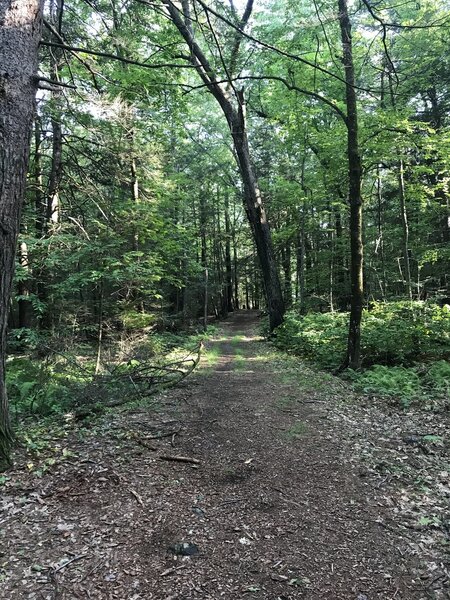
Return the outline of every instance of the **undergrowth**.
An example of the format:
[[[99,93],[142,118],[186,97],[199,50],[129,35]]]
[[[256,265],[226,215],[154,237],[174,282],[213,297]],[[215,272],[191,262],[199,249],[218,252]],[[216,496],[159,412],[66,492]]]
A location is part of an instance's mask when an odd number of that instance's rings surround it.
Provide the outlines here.
[[[78,342],[69,351],[62,347],[59,339],[55,349],[48,337],[39,339],[37,335],[33,336],[27,354],[18,354],[16,344],[19,339],[22,344],[24,339],[23,331],[19,337],[14,331],[10,337],[10,355],[7,361],[6,380],[13,422],[17,426],[25,419],[39,420],[61,416],[83,405],[91,405],[96,411],[122,397],[132,400],[142,398],[148,391],[143,383],[142,371],[149,378],[149,372],[155,382],[155,368],[168,362],[186,357],[194,351],[205,337],[214,333],[215,329],[211,326],[207,333],[187,334],[160,333],[135,335],[126,339],[108,340],[102,349],[100,369],[96,375],[96,346]],[[135,381],[131,375],[138,372],[141,378]]]
[[[433,303],[407,302],[376,303],[363,313],[361,334],[362,372],[349,374],[356,387],[361,391],[398,399],[406,407],[412,402],[419,402],[427,406],[440,405],[448,399],[450,388],[450,310],[448,306],[440,307]],[[301,356],[323,369],[335,371],[342,363],[346,348],[348,327],[348,313],[310,313],[304,316],[292,311],[286,315],[285,321],[276,331],[274,342],[278,347]]]

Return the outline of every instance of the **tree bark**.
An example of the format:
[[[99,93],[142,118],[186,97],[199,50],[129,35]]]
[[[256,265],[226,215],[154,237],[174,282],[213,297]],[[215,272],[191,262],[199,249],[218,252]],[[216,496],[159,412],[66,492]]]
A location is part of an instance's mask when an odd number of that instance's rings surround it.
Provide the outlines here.
[[[246,213],[252,230],[262,274],[269,315],[269,324],[271,332],[282,323],[285,309],[280,281],[273,248],[270,230],[257,181],[251,161],[245,122],[245,107],[243,94],[240,94],[240,101],[238,111],[224,111],[231,130],[244,188],[244,196]]]
[[[342,368],[360,369],[361,365],[360,345],[361,339],[361,323],[364,291],[363,284],[363,256],[361,184],[362,172],[358,141],[358,120],[351,32],[351,27],[346,0],[338,0],[339,18],[346,84],[347,128],[347,145],[349,188],[351,264],[350,268],[351,282],[351,304],[347,354]]]
[[[266,216],[256,175],[251,160],[246,127],[244,93],[233,87],[234,101],[228,91],[219,82],[214,69],[196,41],[191,25],[191,21],[188,11],[188,1],[183,2],[183,14],[171,0],[162,0],[166,6],[172,21],[187,44],[191,53],[191,62],[197,69],[199,75],[220,106],[229,126],[233,141],[236,158],[240,170],[244,191],[244,202],[247,216],[250,224],[256,247],[263,280],[269,316],[269,326],[271,331],[281,324],[285,310],[281,285],[274,253],[269,225]],[[251,1],[247,4],[251,10]]]
[[[383,206],[382,183],[380,166],[378,164],[377,169],[377,227],[378,235],[376,245],[376,250],[375,252],[380,254],[382,276],[382,280],[380,277],[380,288],[383,301],[385,301],[387,296],[387,279],[385,259],[383,223]]]
[[[226,280],[226,294],[227,312],[233,312],[233,276],[232,271],[231,248],[231,228],[229,210],[229,201],[227,193],[225,196],[225,258]]]
[[[402,158],[399,163],[398,181],[399,185],[400,207],[400,214],[402,226],[402,240],[404,261],[406,290],[407,290],[409,300],[413,301],[413,296],[411,274],[409,252],[409,228],[405,194],[404,171],[404,164]]]
[[[43,0],[0,0],[0,468],[9,465],[12,438],[5,381],[6,341],[7,318],[14,268],[17,240],[29,158],[30,141],[35,107],[35,98],[37,86],[38,48],[41,32]]]
[[[61,98],[61,90],[51,91],[51,101],[52,115],[51,119],[52,137],[52,156],[51,167],[48,184],[48,189],[46,213],[46,227],[54,226],[58,224],[60,219],[60,184],[63,172],[62,154],[63,146],[62,128],[60,115],[62,111]],[[61,35],[61,27],[63,11],[63,0],[55,0],[50,3],[50,20],[55,29]],[[60,77],[59,73],[63,56],[63,52],[60,48],[55,48],[52,54],[53,58],[50,73],[50,78],[55,81],[59,81]]]
[[[239,311],[239,287],[238,264],[237,247],[235,225],[233,231],[233,272],[234,294],[234,309]]]

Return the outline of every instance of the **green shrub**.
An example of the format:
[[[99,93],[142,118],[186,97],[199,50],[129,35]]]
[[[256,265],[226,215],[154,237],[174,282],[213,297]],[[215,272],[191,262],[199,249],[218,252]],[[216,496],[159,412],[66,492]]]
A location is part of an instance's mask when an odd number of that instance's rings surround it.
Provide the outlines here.
[[[329,369],[337,368],[342,360],[345,352],[348,316],[344,313],[312,313],[304,316],[291,312],[286,315],[284,323],[277,328],[274,339],[277,346],[282,349],[293,352],[314,362],[322,368]]]
[[[16,358],[8,361],[7,366],[6,384],[13,413],[17,416],[37,415],[46,416],[63,411],[69,402],[69,390],[63,382],[58,379],[50,365],[46,362],[33,361],[26,358]]]
[[[421,390],[420,379],[417,371],[413,368],[397,367],[390,367],[382,365],[376,365],[364,372],[355,374],[355,380],[356,388],[366,393],[372,393],[383,396],[393,396],[401,400],[404,405],[408,405],[413,399],[420,396]]]
[[[366,371],[351,374],[355,383],[355,387],[365,393],[372,393],[382,396],[389,396],[400,400],[404,406],[408,406],[413,402],[419,402],[424,405],[431,406],[443,405],[447,402],[450,390],[450,364],[445,361],[437,361],[426,370],[419,367],[390,367],[382,365],[375,365]]]
[[[7,338],[8,351],[13,352],[17,352],[26,349],[36,349],[42,340],[42,336],[34,329],[24,328],[17,328],[9,331]]]
[[[442,360],[435,363],[429,368],[424,377],[424,383],[431,388],[443,394],[450,395],[450,363]]]
[[[412,366],[416,361],[442,359],[450,355],[450,311],[446,305],[442,308],[434,304],[429,304],[422,302],[393,302],[374,304],[369,311],[364,311],[361,329],[363,364],[365,366],[376,364]]]
[[[450,390],[450,365],[448,361],[450,354],[450,308],[419,302],[393,302],[375,304],[363,312],[361,349],[363,372],[351,374],[357,388],[365,392],[394,397],[405,406],[416,400],[433,405],[447,401]],[[275,334],[275,343],[278,347],[302,356],[324,369],[335,369],[340,366],[345,355],[348,330],[348,313],[307,314],[303,316],[291,311]]]
[[[121,320],[125,328],[130,330],[139,329],[143,329],[152,325],[155,323],[156,319],[155,315],[151,313],[145,313],[132,310],[128,310],[121,315]]]
[[[396,366],[412,366],[419,361],[444,360],[450,356],[450,308],[420,302],[376,303],[363,312],[361,335],[362,366],[367,367],[376,364]],[[346,348],[348,328],[348,313],[333,313],[300,315],[291,311],[286,317],[285,321],[276,331],[275,342],[278,347],[293,352],[313,361],[322,368],[329,369],[337,368],[342,362]]]

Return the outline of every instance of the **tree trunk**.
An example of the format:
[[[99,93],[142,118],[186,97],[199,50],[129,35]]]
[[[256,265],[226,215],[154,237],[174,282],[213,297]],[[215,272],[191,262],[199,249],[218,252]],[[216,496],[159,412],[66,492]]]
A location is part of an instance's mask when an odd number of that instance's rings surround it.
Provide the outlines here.
[[[234,306],[235,310],[239,310],[239,287],[238,266],[237,246],[236,241],[236,233],[234,228],[233,230],[233,271],[234,293]]]
[[[409,229],[405,195],[404,172],[404,167],[403,160],[400,160],[398,178],[400,202],[400,214],[402,226],[402,239],[406,287],[409,299],[412,301],[413,297],[411,275],[409,252]]]
[[[251,161],[245,123],[244,94],[240,94],[239,112],[225,112],[231,131],[244,187],[244,196],[246,212],[252,231],[260,265],[268,309],[270,332],[282,323],[285,310],[280,281],[273,248],[270,230],[257,181]]]
[[[292,303],[292,278],[291,255],[291,244],[288,240],[281,250],[282,260],[282,264],[284,275],[284,299],[286,307],[289,308]]]
[[[233,277],[232,272],[231,249],[231,229],[229,211],[229,201],[227,193],[225,196],[225,258],[226,280],[226,294],[227,312],[233,312]]]
[[[351,24],[349,18],[346,0],[338,0],[339,19],[343,52],[343,62],[345,70],[347,118],[347,144],[349,187],[351,264],[350,268],[351,282],[351,304],[347,355],[342,368],[360,369],[361,364],[360,348],[361,336],[361,323],[363,303],[363,246],[362,231],[361,162],[358,143],[358,122],[351,31]]]
[[[60,207],[59,188],[62,175],[62,131],[61,124],[58,117],[52,117],[51,121],[52,129],[52,161],[48,187],[47,205],[46,214],[46,227],[49,228],[50,224],[57,225],[60,219]],[[60,110],[56,106],[60,103],[55,102],[54,110]],[[57,94],[60,92],[51,92]]]
[[[0,0],[0,256],[0,468],[7,466],[10,461],[9,456],[12,440],[5,380],[6,344],[7,320],[14,267],[18,233],[28,165],[30,142],[33,121],[37,83],[38,51],[41,29],[43,0]]]
[[[63,144],[61,118],[62,106],[62,94],[61,90],[51,91],[51,98],[52,116],[51,120],[52,134],[52,159],[48,185],[48,190],[46,214],[46,227],[54,226],[58,224],[60,219],[60,184],[63,170],[62,155]],[[55,0],[50,3],[50,20],[54,28],[61,34],[61,27],[63,11],[63,0]],[[53,58],[50,71],[50,78],[55,81],[59,81],[60,78],[59,73],[63,56],[63,51],[59,48],[54,48],[52,54]]]
[[[263,204],[255,172],[251,161],[245,121],[245,104],[243,91],[236,90],[233,86],[234,98],[219,83],[220,79],[196,40],[193,32],[192,23],[189,13],[189,4],[187,0],[182,3],[183,12],[170,0],[163,0],[174,24],[190,49],[190,59],[207,88],[217,101],[226,117],[232,136],[237,161],[240,171],[244,189],[244,202],[247,215],[252,231],[256,247],[263,280],[269,316],[269,326],[271,331],[281,324],[285,310],[280,280],[275,259],[270,230]],[[252,2],[249,0],[246,11],[247,21],[251,12]],[[239,48],[240,35],[235,42]]]
[[[34,128],[34,138],[35,142],[34,147],[34,174],[33,172],[35,191],[35,224],[36,236],[39,240],[43,233],[45,217],[44,213],[43,192],[42,152],[41,150],[42,138],[41,134],[42,124],[40,117],[36,114]]]
[[[380,288],[382,300],[385,301],[387,296],[387,278],[385,260],[384,244],[383,221],[383,206],[382,185],[380,165],[377,168],[377,227],[378,235],[375,252],[380,254],[382,276],[382,280],[380,277]]]
[[[32,306],[29,298],[30,294],[29,267],[28,248],[26,242],[22,241],[19,246],[18,252],[19,256],[19,263],[27,274],[27,278],[22,277],[18,284],[18,293],[20,297],[18,301],[18,324],[19,328],[31,328]]]
[[[297,239],[297,281],[298,293],[296,298],[299,308],[300,313],[304,315],[305,309],[305,256],[306,252],[305,241],[305,218],[304,209],[303,207]]]

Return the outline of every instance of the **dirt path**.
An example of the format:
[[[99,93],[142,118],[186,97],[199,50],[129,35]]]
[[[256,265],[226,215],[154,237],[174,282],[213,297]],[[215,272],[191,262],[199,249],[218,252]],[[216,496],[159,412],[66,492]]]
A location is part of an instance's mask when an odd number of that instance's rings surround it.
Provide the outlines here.
[[[352,428],[336,415],[346,393],[344,384],[320,373],[315,375],[307,369],[292,373],[256,335],[257,314],[247,312],[236,314],[223,324],[221,334],[209,344],[201,369],[180,388],[162,397],[157,414],[144,408],[110,417],[96,429],[67,440],[66,460],[55,465],[39,477],[18,469],[6,489],[2,504],[0,566],[0,597],[6,599],[59,599],[90,598],[129,600],[254,599],[413,600],[431,597],[422,581],[416,577],[410,547],[389,520],[388,510],[381,500],[381,486],[365,474],[358,457],[351,456]],[[160,455],[183,456],[198,460],[200,464],[162,461]],[[190,557],[179,554],[198,551]]]

